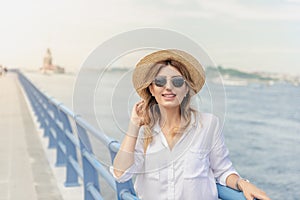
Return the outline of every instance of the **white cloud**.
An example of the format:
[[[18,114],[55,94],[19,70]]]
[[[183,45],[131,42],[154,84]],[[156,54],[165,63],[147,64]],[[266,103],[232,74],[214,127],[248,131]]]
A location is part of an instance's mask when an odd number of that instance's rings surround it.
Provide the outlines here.
[[[283,20],[300,21],[300,5],[294,4],[287,4],[289,3],[282,4],[278,4],[274,5],[271,3],[265,5],[253,4],[249,5],[243,4],[236,0],[229,0],[225,1],[217,0],[212,1],[210,0],[200,0],[199,3],[200,7],[207,12],[212,13],[216,16],[225,18],[227,17],[231,17],[235,19],[259,20]]]
[[[291,3],[299,3],[300,5],[300,0],[286,0],[286,2]]]

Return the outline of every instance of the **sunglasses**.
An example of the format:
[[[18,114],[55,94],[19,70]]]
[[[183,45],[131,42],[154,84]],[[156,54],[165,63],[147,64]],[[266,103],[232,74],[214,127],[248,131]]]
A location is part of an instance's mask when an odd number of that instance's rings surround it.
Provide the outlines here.
[[[171,82],[174,87],[178,88],[182,87],[185,82],[185,79],[182,77],[180,76],[170,77]],[[167,81],[167,77],[163,76],[158,76],[153,80],[154,84],[158,87],[164,87],[166,85]]]

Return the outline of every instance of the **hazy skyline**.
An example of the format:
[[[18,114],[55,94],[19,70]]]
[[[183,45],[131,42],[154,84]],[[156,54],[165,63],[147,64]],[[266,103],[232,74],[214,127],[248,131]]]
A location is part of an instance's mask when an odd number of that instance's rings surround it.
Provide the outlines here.
[[[196,41],[207,51],[209,56],[219,65],[229,68],[235,68],[246,71],[263,71],[296,74],[300,74],[300,37],[300,0],[230,0],[222,1],[217,0],[181,1],[177,0],[151,1],[126,0],[122,1],[60,1],[56,0],[52,1],[12,1],[0,2],[1,11],[0,16],[1,33],[0,42],[0,64],[10,67],[16,67],[37,68],[42,66],[43,57],[48,47],[52,50],[55,64],[59,64],[67,70],[80,67],[90,52],[100,44],[113,36],[122,32],[145,27],[155,27],[173,30],[185,35]]]

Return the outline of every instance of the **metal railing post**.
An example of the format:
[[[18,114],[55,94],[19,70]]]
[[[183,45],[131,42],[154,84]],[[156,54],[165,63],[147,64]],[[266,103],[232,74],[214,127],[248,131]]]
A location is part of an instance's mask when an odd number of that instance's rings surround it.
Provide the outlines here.
[[[88,152],[92,153],[92,147],[89,140],[86,130],[76,122],[77,131],[80,141],[80,147],[82,160],[84,180],[84,199],[87,200],[93,200],[93,195],[89,192],[88,187],[92,184],[100,194],[100,187],[98,177],[98,172],[84,155]]]
[[[43,118],[43,123],[42,127],[44,128],[44,132],[43,137],[50,137],[48,136],[52,133],[50,133],[50,123],[48,115],[49,115],[47,109],[48,111],[48,101],[49,101],[47,97],[42,93],[36,89],[38,94],[39,94],[40,100],[39,99],[40,108],[42,115],[44,119]],[[51,144],[47,145],[50,146],[50,145]],[[50,144],[50,141],[49,142]]]
[[[123,183],[118,183],[120,182],[115,181],[116,184],[118,200],[122,200],[122,195],[124,192],[125,191],[133,195],[136,195],[135,191],[133,186],[132,179],[129,180]],[[115,141],[112,141],[108,146],[111,157],[111,161],[112,165],[117,152],[117,149],[119,149],[119,142]]]
[[[34,90],[31,84],[27,82],[23,75],[20,73],[18,73],[19,78],[24,87],[25,92],[28,94],[28,98],[31,105],[33,109],[34,113],[37,117],[37,119],[40,124],[39,128],[45,128],[43,127],[44,123],[43,112],[41,111],[41,107],[39,101],[38,103],[37,98],[35,94],[34,95]]]
[[[53,121],[55,126],[54,127],[56,134],[56,142],[57,146],[56,155],[56,162],[55,164],[57,167],[66,165],[65,146],[65,135],[63,131],[63,127],[62,127],[57,123],[61,123],[61,121],[59,113],[58,108],[61,103],[57,102],[56,104],[53,102],[51,102],[51,109],[53,112]]]
[[[49,121],[47,122],[49,122],[48,127],[46,130],[47,132],[49,141],[48,146],[49,149],[53,149],[56,148],[57,144],[56,143],[55,136],[53,135],[53,131],[51,131],[51,128],[54,127],[54,123],[53,125],[54,122],[50,119],[48,118]]]
[[[45,129],[43,130],[47,129],[46,117],[46,113],[44,113],[48,110],[44,109],[44,106],[47,100],[45,99],[44,94],[40,92],[35,88],[34,90],[39,94],[38,105],[39,103],[39,108],[38,113],[39,111],[40,115],[42,118],[40,122],[41,124],[40,123],[40,128]],[[49,136],[45,134],[45,133],[44,131],[44,137]]]
[[[76,150],[76,146],[72,143],[68,137],[65,138],[66,152],[66,180],[64,184],[67,187],[75,186],[79,186],[80,185],[78,182],[78,175],[76,171],[72,165],[69,158],[70,158],[75,161],[78,162],[77,154]],[[60,109],[59,108],[59,112],[60,118],[63,124],[64,132],[66,133],[73,134],[73,131],[71,126],[70,121],[66,113]],[[64,105],[60,105],[61,108]]]

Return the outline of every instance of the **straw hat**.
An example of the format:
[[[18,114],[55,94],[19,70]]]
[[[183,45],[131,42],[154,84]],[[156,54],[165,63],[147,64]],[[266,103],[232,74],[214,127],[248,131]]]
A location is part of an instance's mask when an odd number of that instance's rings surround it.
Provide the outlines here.
[[[148,73],[152,66],[153,66],[158,62],[168,60],[173,60],[178,62],[185,66],[190,75],[193,85],[192,89],[193,89],[195,93],[198,93],[203,86],[205,81],[205,73],[203,68],[201,64],[191,55],[183,51],[175,49],[168,49],[166,50],[160,50],[150,54],[141,59],[136,65],[136,67],[133,73],[132,81],[135,88],[138,94],[144,99],[149,95],[146,89],[150,83],[146,83]]]

